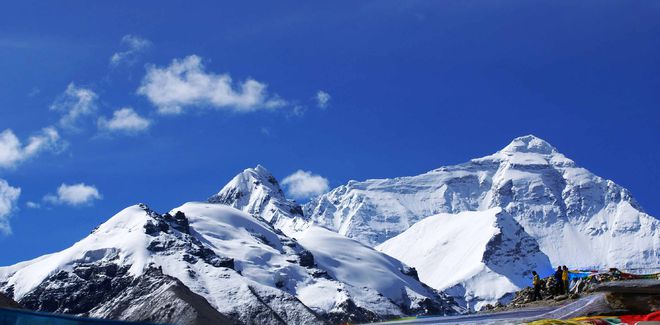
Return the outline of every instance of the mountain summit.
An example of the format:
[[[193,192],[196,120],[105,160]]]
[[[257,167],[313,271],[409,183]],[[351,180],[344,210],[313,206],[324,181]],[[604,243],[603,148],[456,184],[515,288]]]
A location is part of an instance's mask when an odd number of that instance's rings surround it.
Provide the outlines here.
[[[398,256],[387,241],[405,232],[414,225],[428,217],[440,214],[459,216],[463,212],[482,211],[498,208],[512,217],[525,233],[538,242],[541,253],[548,257],[552,265],[567,265],[573,268],[647,268],[660,266],[660,221],[642,211],[628,190],[577,165],[544,140],[530,135],[514,139],[510,144],[494,154],[457,165],[442,167],[421,175],[388,179],[375,179],[358,182],[352,181],[312,200],[304,208],[306,218],[373,247],[385,243],[380,248],[414,267],[418,267],[414,261]],[[450,243],[471,242],[471,238],[438,239]],[[399,238],[395,242],[402,247],[415,247]],[[421,279],[429,283],[438,283],[432,278],[425,278],[422,270]],[[445,283],[434,288],[441,290],[448,289],[451,284]],[[474,265],[462,265],[468,269]]]
[[[509,153],[519,152],[530,153],[534,153],[548,155],[558,152],[554,147],[544,140],[533,135],[526,135],[514,139],[510,144],[503,148],[500,152]]]
[[[215,195],[211,196],[208,200],[209,203],[216,203],[228,205],[255,216],[262,218],[276,227],[286,232],[293,229],[298,229],[305,225],[302,208],[299,204],[286,198],[276,178],[263,166],[258,165],[254,168],[250,168],[246,169],[237,175]]]
[[[506,161],[512,164],[521,165],[546,165],[550,164],[560,166],[574,166],[575,163],[562,154],[553,146],[544,140],[532,135],[529,135],[516,138],[504,148],[493,154],[488,156],[471,160],[471,162],[480,163],[478,162],[486,163],[490,161],[494,161],[499,162]]]

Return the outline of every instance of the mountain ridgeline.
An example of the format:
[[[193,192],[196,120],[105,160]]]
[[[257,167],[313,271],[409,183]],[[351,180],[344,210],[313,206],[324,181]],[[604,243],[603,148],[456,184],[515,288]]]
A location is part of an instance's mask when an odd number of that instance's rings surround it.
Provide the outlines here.
[[[0,269],[0,292],[29,309],[94,317],[185,324],[317,324],[377,321],[412,315],[452,315],[510,299],[512,293],[527,285],[532,270],[548,274],[556,264],[576,268],[651,268],[660,265],[659,220],[643,212],[627,190],[580,167],[546,142],[533,136],[520,137],[495,154],[457,165],[439,168],[418,176],[349,182],[302,205],[287,199],[276,178],[262,166],[244,170],[205,202],[190,202],[161,215],[142,204],[126,208],[68,249]]]
[[[660,265],[660,222],[642,210],[629,191],[609,180],[598,177],[566,157],[544,140],[530,135],[517,138],[504,148],[494,154],[458,165],[442,167],[421,175],[388,179],[377,179],[360,182],[352,181],[314,199],[304,207],[305,214],[311,221],[372,246],[418,268],[421,280],[431,284],[440,291],[460,286],[466,300],[473,300],[472,308],[484,305],[483,298],[490,302],[506,295],[481,295],[476,292],[480,286],[469,277],[454,281],[446,281],[426,276],[448,265],[430,264],[427,271],[409,253],[403,254],[396,246],[416,247],[404,238],[417,239],[405,233],[419,222],[429,217],[450,219],[454,223],[459,223],[465,212],[476,211],[489,218],[489,209],[499,208],[502,215],[506,215],[513,227],[522,229],[520,242],[529,237],[535,241],[529,248],[532,254],[536,244],[552,265],[567,265],[573,268],[610,268],[635,269],[654,268]],[[453,245],[453,250],[469,250],[469,237],[450,240],[429,233],[428,240],[438,240]],[[488,253],[488,245],[484,244],[478,248],[484,252],[480,265],[464,265],[464,270],[478,269],[493,259]],[[508,268],[527,267],[523,264],[511,263]],[[504,273],[496,272],[510,280],[515,280]],[[512,281],[518,287],[520,281]],[[446,222],[435,226],[444,227]],[[550,272],[544,268],[537,271]]]
[[[29,309],[91,317],[180,324],[317,324],[378,321],[410,315],[440,314],[451,315],[465,311],[452,298],[420,282],[414,270],[394,258],[332,231],[309,224],[295,231],[296,238],[288,236],[266,220],[274,221],[278,218],[300,218],[299,209],[273,210],[295,204],[280,200],[283,195],[276,182],[263,168],[251,169],[241,174],[256,176],[258,180],[249,177],[242,180],[258,188],[238,186],[255,191],[249,192],[233,191],[236,202],[190,202],[161,215],[143,204],[128,207],[106,221],[85,238],[66,250],[0,269],[0,291]],[[271,186],[276,190],[269,194],[258,190],[263,186]],[[253,215],[240,211],[230,205],[252,209]],[[255,196],[261,200],[241,200]]]

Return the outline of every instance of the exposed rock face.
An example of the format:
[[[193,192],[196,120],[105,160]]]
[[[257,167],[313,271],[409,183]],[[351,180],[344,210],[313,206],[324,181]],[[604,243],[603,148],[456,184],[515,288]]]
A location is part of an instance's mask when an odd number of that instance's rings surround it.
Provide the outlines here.
[[[65,313],[96,318],[159,323],[194,324],[234,324],[235,322],[215,310],[205,299],[189,290],[186,286],[176,279],[163,274],[160,269],[150,268],[140,277],[133,277],[128,274],[128,267],[121,267],[111,261],[98,263],[76,265],[71,272],[61,271],[48,278],[32,291],[21,299],[27,309],[56,313]]]
[[[1,293],[0,294],[0,308],[21,308],[21,305],[20,305],[12,299],[5,295]]]

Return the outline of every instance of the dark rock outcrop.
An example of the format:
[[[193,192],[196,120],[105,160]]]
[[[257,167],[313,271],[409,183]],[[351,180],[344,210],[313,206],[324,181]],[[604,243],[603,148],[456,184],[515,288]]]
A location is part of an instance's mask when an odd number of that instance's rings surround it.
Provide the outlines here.
[[[299,261],[299,263],[301,266],[310,268],[315,266],[314,257],[312,253],[306,250],[302,250],[302,251],[298,253]]]
[[[163,274],[158,268],[150,268],[142,276],[134,277],[128,274],[128,267],[120,267],[111,262],[102,264],[82,264],[77,266],[70,272],[62,271],[50,277],[32,291],[19,300],[28,309],[54,313],[63,313],[89,317],[120,320],[198,325],[205,324],[235,324],[232,320],[216,310],[202,297],[194,293],[177,279]]]
[[[400,271],[405,275],[410,276],[414,278],[415,280],[420,281],[419,278],[417,270],[414,267],[406,266]]]
[[[326,316],[331,324],[356,323],[369,323],[381,321],[392,317],[387,316],[383,317],[378,315],[370,311],[356,305],[352,300],[348,299],[336,306],[335,309]]]
[[[12,299],[7,296],[0,293],[0,308],[14,308],[16,309],[21,308],[21,305],[16,302]]]

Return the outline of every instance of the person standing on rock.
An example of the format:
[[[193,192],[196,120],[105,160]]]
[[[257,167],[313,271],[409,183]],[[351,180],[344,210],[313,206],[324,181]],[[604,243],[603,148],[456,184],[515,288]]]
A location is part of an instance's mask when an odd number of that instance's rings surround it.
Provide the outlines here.
[[[532,271],[533,277],[533,295],[532,300],[534,301],[538,300],[542,300],[542,299],[540,292],[541,288],[540,280],[539,276],[536,271]]]
[[[559,295],[563,294],[563,284],[562,277],[563,271],[561,266],[558,266],[556,271],[554,275],[555,283],[555,295]]]
[[[562,275],[562,280],[564,292],[565,294],[569,294],[569,273],[568,269],[566,265],[563,266]]]

